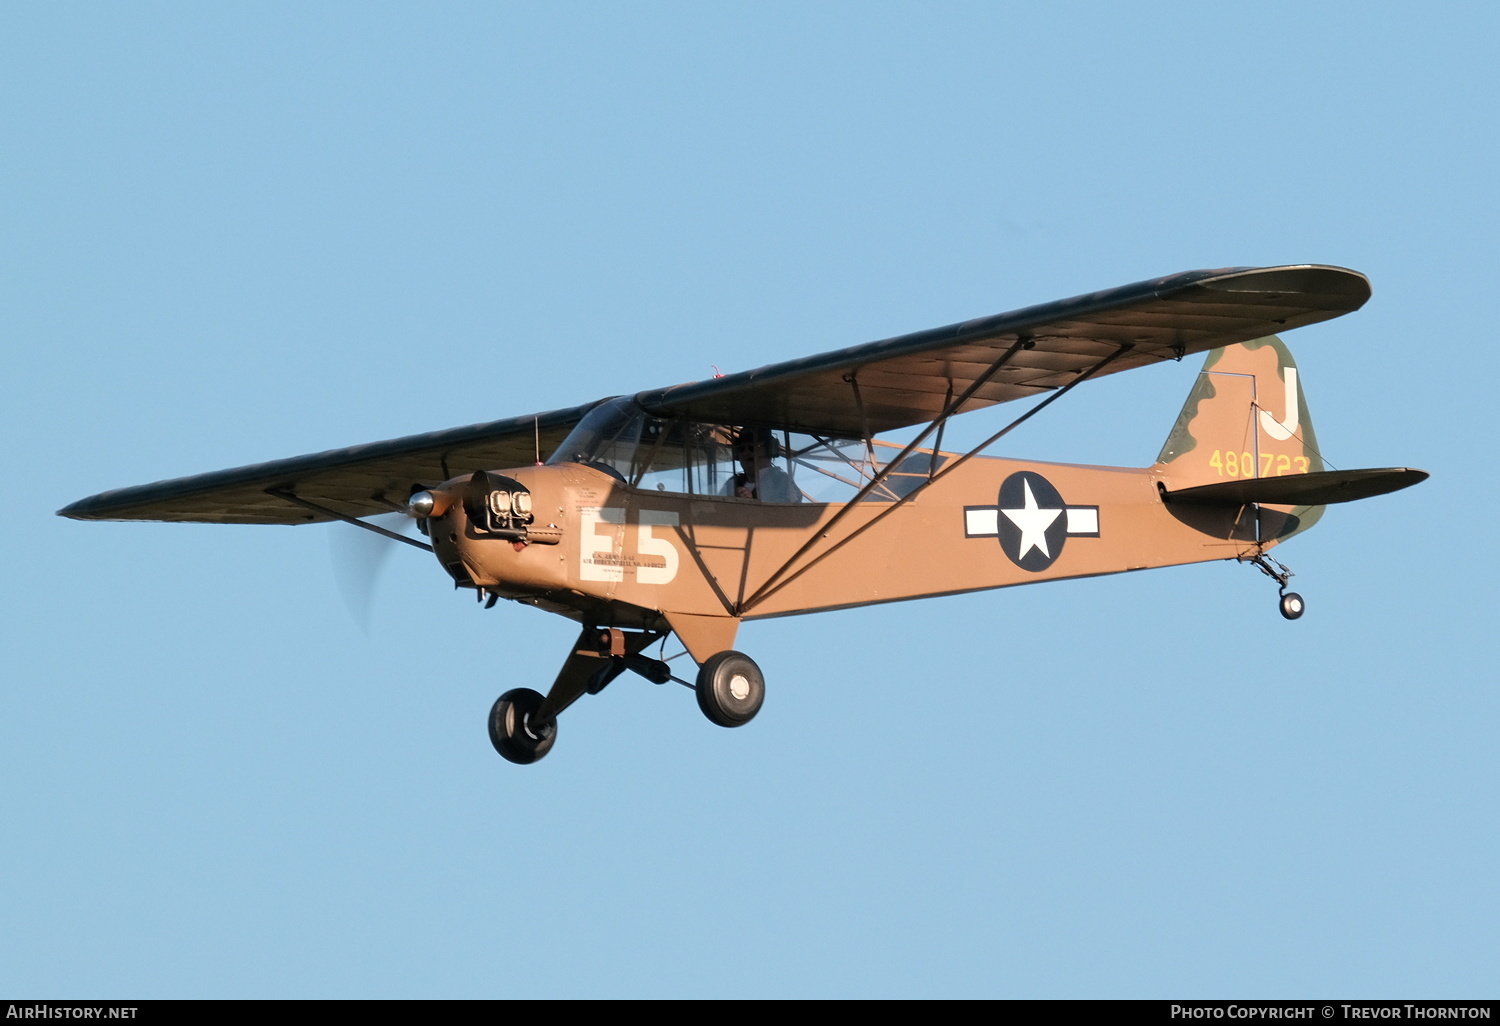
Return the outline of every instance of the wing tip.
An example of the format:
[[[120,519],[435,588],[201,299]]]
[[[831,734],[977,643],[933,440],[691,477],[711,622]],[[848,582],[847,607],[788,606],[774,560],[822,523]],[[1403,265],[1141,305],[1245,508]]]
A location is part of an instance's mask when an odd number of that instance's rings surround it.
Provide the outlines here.
[[[1293,264],[1267,267],[1234,268],[1215,273],[1195,283],[1202,287],[1223,292],[1277,292],[1323,296],[1339,300],[1338,308],[1347,313],[1363,306],[1373,293],[1369,277],[1358,271],[1337,265],[1311,264]]]
[[[76,501],[55,511],[55,516],[81,521],[102,519],[90,511],[90,507],[93,497]]]

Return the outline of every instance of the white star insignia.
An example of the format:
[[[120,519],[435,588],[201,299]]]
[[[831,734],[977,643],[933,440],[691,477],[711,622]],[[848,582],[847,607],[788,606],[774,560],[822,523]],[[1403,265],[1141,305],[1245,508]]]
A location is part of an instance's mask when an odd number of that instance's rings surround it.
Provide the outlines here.
[[[1022,531],[1017,559],[1023,559],[1031,549],[1036,548],[1050,560],[1051,554],[1047,545],[1045,532],[1064,511],[1062,508],[1046,509],[1039,508],[1027,481],[1023,481],[1024,493],[1024,505],[1020,510],[1000,509],[1002,513]]]

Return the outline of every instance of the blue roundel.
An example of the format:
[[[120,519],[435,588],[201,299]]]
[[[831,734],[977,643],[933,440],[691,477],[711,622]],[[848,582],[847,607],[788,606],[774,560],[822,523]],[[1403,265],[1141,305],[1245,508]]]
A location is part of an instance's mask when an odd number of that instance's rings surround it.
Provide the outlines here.
[[[1068,533],[1066,505],[1056,488],[1040,474],[1022,470],[1007,477],[999,489],[998,535],[1003,551],[1012,562],[1029,572],[1040,572],[1051,566],[1061,553]]]

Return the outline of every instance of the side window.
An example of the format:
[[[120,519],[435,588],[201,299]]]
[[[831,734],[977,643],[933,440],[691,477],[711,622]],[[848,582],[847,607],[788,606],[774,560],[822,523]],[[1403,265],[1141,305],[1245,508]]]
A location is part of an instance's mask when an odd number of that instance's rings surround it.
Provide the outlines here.
[[[794,485],[795,469],[787,447],[770,430],[695,422],[647,419],[640,437],[636,472],[632,479],[638,489],[732,498],[753,498],[768,502],[801,502],[806,498]]]
[[[884,462],[897,456],[899,448],[890,444],[769,429],[647,417],[641,421],[638,435],[631,435],[634,447],[627,480],[641,490],[756,500],[771,503],[840,503],[850,501],[865,487]],[[926,484],[933,455],[915,451],[864,497],[864,501],[893,502]],[[600,445],[604,452],[623,452],[623,447]]]
[[[789,433],[786,444],[789,469],[798,488],[808,501],[823,503],[838,503],[850,501],[870,477],[862,441],[794,433]]]
[[[813,502],[850,502],[867,485],[878,471],[899,454],[901,447],[877,440],[867,447],[863,440],[794,434],[789,435],[791,460],[799,489]],[[930,470],[941,466],[945,458],[923,450],[913,453],[891,470],[883,481],[863,497],[864,502],[891,502],[910,494],[926,483]]]
[[[633,484],[644,490],[718,496],[733,471],[728,429],[694,421],[647,419],[640,441]]]
[[[734,478],[739,469],[735,462],[732,447],[735,429],[722,425],[694,424],[689,426],[692,433],[689,455],[692,473],[691,488],[694,494],[709,496],[733,496]]]
[[[905,497],[927,483],[931,474],[936,473],[946,461],[945,456],[927,451],[916,451],[892,468],[885,481],[886,487],[893,497]],[[875,447],[877,458],[886,461],[893,459],[900,453],[898,447],[877,440]]]

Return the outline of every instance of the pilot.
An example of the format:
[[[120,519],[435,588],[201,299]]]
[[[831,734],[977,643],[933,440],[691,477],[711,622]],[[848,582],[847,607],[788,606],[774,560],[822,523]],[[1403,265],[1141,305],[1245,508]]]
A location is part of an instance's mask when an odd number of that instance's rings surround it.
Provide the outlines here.
[[[802,497],[788,473],[772,462],[780,455],[780,446],[770,431],[745,429],[736,436],[734,452],[743,472],[735,474],[725,486],[725,494],[741,498],[753,498],[765,502],[800,502]]]

